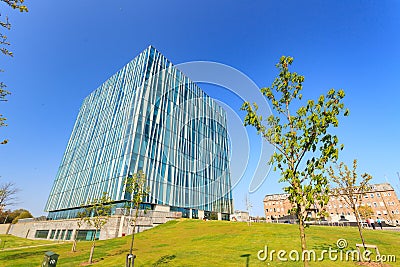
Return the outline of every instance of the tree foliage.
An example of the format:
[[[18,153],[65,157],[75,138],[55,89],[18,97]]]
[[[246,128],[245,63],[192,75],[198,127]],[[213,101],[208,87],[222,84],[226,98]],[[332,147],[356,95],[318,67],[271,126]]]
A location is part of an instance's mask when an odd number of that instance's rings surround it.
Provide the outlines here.
[[[325,174],[325,168],[330,161],[338,159],[338,154],[343,145],[339,145],[338,137],[330,133],[331,127],[338,127],[339,123],[338,117],[342,114],[348,115],[348,111],[344,109],[343,99],[345,95],[343,90],[330,89],[326,95],[321,95],[316,101],[308,100],[302,107],[301,105],[304,76],[297,73],[289,71],[289,67],[293,62],[293,58],[282,56],[276,66],[279,70],[279,74],[275,79],[270,87],[262,88],[261,93],[269,100],[276,115],[271,115],[265,120],[257,113],[258,107],[256,103],[245,102],[241,109],[247,112],[243,124],[254,126],[262,137],[273,145],[276,149],[269,162],[274,166],[274,170],[279,170],[281,175],[280,181],[288,184],[283,190],[289,194],[289,199],[293,205],[293,210],[298,218],[302,249],[306,251],[306,243],[304,229],[304,222],[307,215],[307,211],[315,205],[324,206],[328,200],[328,180]],[[309,264],[305,261],[305,266]]]
[[[19,189],[11,182],[7,182],[5,183],[0,185],[0,211],[4,210],[7,206],[11,206],[12,205],[17,204],[17,194],[19,191]]]
[[[13,53],[8,48],[10,45],[8,38],[4,31],[0,31],[0,51],[5,55],[13,57]],[[24,4],[24,0],[0,0],[0,1],[4,3],[13,9],[17,9],[21,12],[28,12],[28,8]],[[7,85],[0,81],[0,101],[7,101],[6,96],[11,93],[6,89]],[[0,20],[0,25],[2,29],[7,31],[11,29],[11,25],[9,21],[7,15],[4,20]],[[8,125],[5,122],[6,118],[0,113],[0,127]],[[0,144],[5,144],[9,141],[7,139],[0,142]],[[4,72],[1,68],[0,72]],[[0,12],[0,16],[2,15]]]
[[[18,216],[13,219],[12,223],[14,224],[18,222],[20,220],[18,219],[33,218],[32,214],[28,211],[22,211]]]
[[[33,217],[29,211],[25,209],[17,209],[12,211],[9,209],[7,210],[0,211],[0,223],[15,223],[19,220],[17,219],[27,218],[31,218]]]
[[[360,216],[363,220],[365,220],[373,216],[374,214],[374,212],[372,208],[368,206],[361,206],[358,208],[358,212]]]
[[[329,167],[328,172],[332,180],[336,187],[331,190],[332,195],[336,197],[341,201],[348,205],[356,218],[358,228],[360,237],[364,246],[365,246],[365,242],[364,238],[362,234],[362,229],[361,224],[359,218],[359,214],[358,207],[361,205],[362,199],[365,194],[370,188],[369,182],[372,178],[372,176],[366,173],[361,175],[361,180],[362,181],[358,182],[357,167],[357,161],[356,158],[353,162],[353,169],[351,170],[342,162],[336,165],[336,170],[331,166]]]
[[[21,12],[28,12],[28,9],[26,5],[24,5],[24,0],[0,0],[0,1],[4,3],[13,9],[17,9]],[[10,46],[10,44],[7,39],[8,39],[7,35],[3,34],[5,33],[0,33],[0,51],[4,54],[9,56],[13,56],[13,54],[9,49],[8,51],[8,46]],[[7,16],[6,15],[5,20],[1,21],[0,22],[0,26],[4,29],[9,30],[11,29],[11,25],[9,21]],[[0,96],[4,96],[1,93]],[[1,13],[0,16],[2,15]]]
[[[80,216],[84,222],[89,226],[95,228],[95,233],[92,240],[92,245],[89,258],[89,264],[92,263],[95,246],[96,236],[97,234],[103,227],[108,221],[111,215],[113,204],[111,203],[111,199],[105,191],[101,198],[97,198],[89,202],[84,205],[85,209],[85,213],[84,211]]]

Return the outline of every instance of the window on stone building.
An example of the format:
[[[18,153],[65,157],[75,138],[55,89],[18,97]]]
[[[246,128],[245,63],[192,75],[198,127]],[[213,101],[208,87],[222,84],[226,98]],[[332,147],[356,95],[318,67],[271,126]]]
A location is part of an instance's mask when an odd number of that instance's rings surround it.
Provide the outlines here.
[[[41,238],[43,239],[47,238],[49,231],[50,230],[37,230],[35,233],[35,238]]]
[[[93,240],[94,235],[96,231],[94,230],[81,230],[78,232],[77,239],[78,240],[84,240],[88,241]],[[95,235],[96,240],[98,240],[100,235],[100,231],[97,231],[96,236]]]
[[[66,230],[64,228],[61,232],[60,239],[63,240],[64,240],[65,236],[65,234]]]
[[[49,239],[54,239],[54,238],[56,231],[54,228],[53,231],[52,229],[50,235]]]
[[[69,229],[69,231],[68,229],[66,235],[65,240],[71,240],[73,230]]]
[[[59,237],[60,231],[61,230],[57,230],[55,236],[56,241]]]

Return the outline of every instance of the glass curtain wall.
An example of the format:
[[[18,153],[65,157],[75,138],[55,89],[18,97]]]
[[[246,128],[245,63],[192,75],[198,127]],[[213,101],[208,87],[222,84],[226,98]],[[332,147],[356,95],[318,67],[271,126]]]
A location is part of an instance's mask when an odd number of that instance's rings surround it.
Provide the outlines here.
[[[196,85],[171,64],[165,57],[154,48],[150,46],[105,82],[85,99],[81,107],[45,208],[49,213],[49,219],[74,218],[82,204],[101,196],[104,191],[117,203],[122,203],[130,198],[125,192],[124,182],[127,176],[142,170],[146,175],[150,194],[144,202],[151,204],[160,204],[169,206],[227,213],[232,213],[232,201],[229,166],[229,147],[225,111]]]

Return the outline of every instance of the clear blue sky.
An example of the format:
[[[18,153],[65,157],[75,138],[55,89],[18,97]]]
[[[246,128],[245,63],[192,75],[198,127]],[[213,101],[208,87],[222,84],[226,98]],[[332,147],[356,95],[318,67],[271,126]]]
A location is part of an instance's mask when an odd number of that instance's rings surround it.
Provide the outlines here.
[[[340,159],[348,163],[357,157],[360,172],[369,171],[376,183],[388,181],[399,188],[396,172],[400,171],[399,142],[400,124],[400,1],[346,1],[342,0],[324,1],[202,1],[195,4],[191,1],[93,1],[55,1],[27,1],[29,13],[21,14],[0,4],[2,19],[5,14],[9,15],[12,28],[8,35],[15,58],[1,57],[1,68],[6,70],[0,77],[12,92],[8,102],[0,104],[0,112],[7,117],[9,126],[0,128],[0,138],[9,138],[9,144],[0,146],[0,182],[13,181],[21,190],[19,207],[27,208],[36,216],[41,215],[80,106],[86,96],[149,45],[153,45],[175,64],[198,60],[219,62],[240,70],[260,87],[269,86],[277,73],[274,65],[282,54],[295,57],[294,68],[305,76],[304,98],[316,98],[330,88],[344,89],[346,93],[345,103],[352,113],[342,121],[337,133],[345,146]],[[262,200],[265,194],[281,192],[282,184],[277,183],[278,175],[271,172],[258,191],[250,195],[254,214],[263,215]],[[246,173],[234,190],[235,208],[244,209],[244,200],[251,177]],[[215,87],[203,86],[208,93],[231,105],[242,118],[244,116],[237,110],[241,103]],[[250,144],[255,141],[250,133]],[[249,167],[257,164],[250,160]]]

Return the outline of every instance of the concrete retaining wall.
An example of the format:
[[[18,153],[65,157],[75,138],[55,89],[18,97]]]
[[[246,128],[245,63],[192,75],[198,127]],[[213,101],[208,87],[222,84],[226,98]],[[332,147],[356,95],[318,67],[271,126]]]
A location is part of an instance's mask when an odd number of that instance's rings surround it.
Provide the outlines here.
[[[0,224],[0,234],[8,234],[9,229],[11,225],[12,224]]]
[[[64,220],[22,221],[15,224],[7,224],[7,227],[0,224],[0,233],[6,233],[23,238],[36,239],[35,235],[38,230],[48,230],[48,234],[47,237],[42,239],[52,239],[57,238],[57,240],[65,240],[67,235],[56,234],[51,238],[51,233],[53,229],[56,233],[65,233],[69,230],[72,230],[71,239],[75,236],[77,230],[94,230],[94,228],[89,226],[85,223],[82,223],[81,227],[78,226],[79,219],[66,219]],[[100,232],[99,240],[103,240],[118,237],[132,233],[132,221],[129,216],[119,215],[113,215],[103,227]],[[182,214],[178,212],[148,211],[147,213],[140,212],[136,225],[135,232],[140,232],[175,219],[181,218]]]

